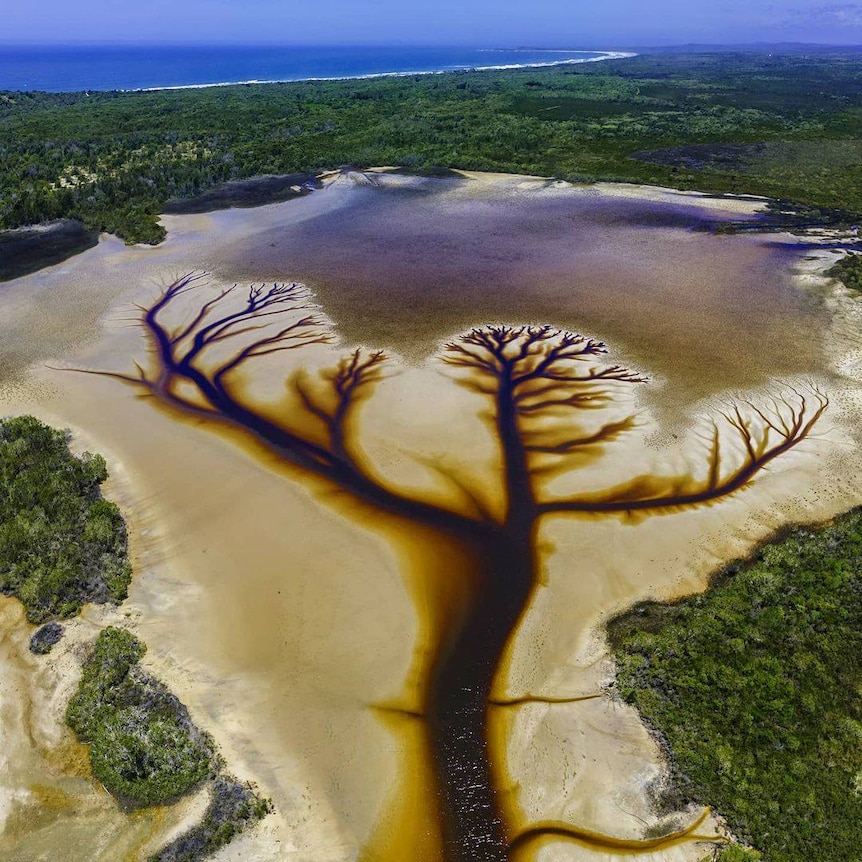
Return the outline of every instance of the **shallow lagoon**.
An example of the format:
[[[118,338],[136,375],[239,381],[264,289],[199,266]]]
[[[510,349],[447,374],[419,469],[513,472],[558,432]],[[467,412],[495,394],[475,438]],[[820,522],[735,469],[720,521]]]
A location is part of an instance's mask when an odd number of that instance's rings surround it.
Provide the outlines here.
[[[795,253],[774,247],[762,236],[715,236],[706,229],[722,219],[750,217],[737,204],[681,195],[646,199],[550,184],[437,179],[404,181],[396,187],[327,188],[310,206],[317,207],[328,194],[339,202],[288,228],[282,224],[220,247],[208,268],[231,280],[283,278],[287,271],[313,288],[347,342],[386,346],[417,362],[432,353],[438,341],[475,324],[548,322],[597,335],[625,348],[628,356],[648,361],[651,371],[706,390],[769,380],[781,374],[820,370],[818,336],[824,323],[812,298],[799,292],[788,275]]]
[[[157,249],[127,249],[112,239],[68,262],[3,287],[4,412],[27,410],[77,430],[80,443],[105,453],[134,535],[138,570],[128,605],[131,622],[150,647],[152,666],[182,694],[196,719],[215,734],[233,768],[273,797],[278,811],[223,858],[320,860],[438,858],[426,788],[430,769],[413,722],[392,716],[415,707],[417,679],[441,621],[458,611],[460,557],[423,535],[368,514],[271,460],[246,439],[164,411],[121,383],[44,368],[43,362],[124,371],[147,354],[131,308],[185,270],[208,269],[214,283],[302,280],[311,287],[345,343],[384,347],[406,358],[400,373],[382,382],[362,409],[358,438],[375,470],[399,487],[445,494],[421,460],[431,457],[456,469],[472,487],[491,489],[495,455],[479,403],[426,358],[444,340],[475,324],[547,322],[607,339],[613,356],[653,378],[632,402],[641,415],[636,436],[585,473],[585,481],[606,484],[648,465],[660,471],[698,454],[682,429],[706,409],[702,397],[814,376],[833,398],[829,426],[744,492],[714,507],[645,520],[549,521],[542,530],[544,578],[511,652],[504,694],[594,695],[610,677],[599,626],[604,616],[643,597],[691,592],[715,565],[740,553],[786,519],[825,517],[858,501],[861,484],[851,432],[854,381],[840,361],[858,347],[824,288],[804,289],[792,275],[803,255],[758,236],[716,236],[692,229],[711,219],[751,216],[752,205],[614,188],[580,189],[505,177],[435,180],[347,177],[305,198],[257,209],[165,218],[170,239]],[[511,811],[519,829],[537,820],[560,819],[593,833],[636,839],[654,821],[643,788],[660,770],[657,750],[632,712],[599,697],[565,706],[534,703],[495,718],[493,732],[509,773]],[[20,785],[34,756],[22,718],[6,783],[18,796],[5,846],[18,859],[59,841],[82,790],[48,768],[39,784],[63,783],[69,796],[46,816],[39,797]],[[95,806],[104,842],[98,853],[81,829],[67,859],[111,858],[156,844],[171,824],[133,822]],[[248,385],[264,403],[279,391],[294,357],[264,364]],[[540,859],[610,858],[611,848],[588,842],[546,844]],[[704,849],[684,842],[644,855],[669,860],[697,858]],[[329,347],[308,355],[309,368],[332,361]],[[102,612],[93,610],[82,625],[98,624]],[[34,703],[47,683],[34,683]]]

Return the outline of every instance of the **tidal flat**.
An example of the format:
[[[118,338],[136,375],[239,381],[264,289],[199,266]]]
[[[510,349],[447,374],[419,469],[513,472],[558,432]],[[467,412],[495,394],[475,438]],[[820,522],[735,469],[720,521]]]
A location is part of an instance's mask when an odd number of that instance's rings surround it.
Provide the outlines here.
[[[302,282],[317,333],[299,348],[263,354],[238,369],[233,391],[255,414],[322,445],[320,385],[357,345],[392,357],[354,404],[345,441],[362,470],[386,491],[478,521],[506,520],[500,448],[481,383],[464,387],[459,366],[433,359],[472,327],[549,325],[608,342],[607,368],[619,363],[638,376],[578,415],[584,439],[615,427],[533,488],[546,499],[586,499],[642,476],[688,500],[686,488],[715,486],[746,459],[745,442],[720,420],[736,404],[782,409],[810,410],[820,392],[830,403],[810,432],[732,494],[635,513],[620,506],[607,512],[547,513],[533,533],[537,578],[493,674],[486,743],[514,862],[630,857],[671,862],[703,858],[722,825],[697,809],[663,820],[652,810],[647,786],[663,772],[659,751],[633,710],[614,700],[603,622],[632,603],[702,590],[711,570],[745,552],[784,522],[824,519],[859,503],[862,485],[857,428],[862,388],[858,302],[811,269],[810,251],[765,235],[717,235],[704,228],[721,219],[756,218],[759,202],[611,186],[585,187],[494,174],[422,179],[377,173],[341,175],[313,193],[269,207],[163,217],[169,239],[157,248],[126,247],[113,238],[57,266],[11,281],[0,293],[0,402],[4,414],[27,412],[73,431],[75,445],[104,453],[112,478],[105,494],[118,502],[129,524],[135,574],[122,612],[89,609],[47,660],[23,657],[30,628],[13,611],[4,656],[19,682],[0,696],[13,721],[4,722],[4,859],[48,858],[61,847],[67,860],[143,858],[181,829],[182,811],[122,815],[55,752],[72,750],[56,699],[68,688],[77,628],[93,631],[120,613],[150,648],[144,663],[181,695],[197,725],[211,733],[237,776],[257,782],[276,812],[220,855],[222,860],[441,860],[451,827],[427,721],[428,680],[457,639],[458,624],[488,585],[471,550],[399,511],[380,510],[288,459],[239,422],[212,413],[183,380],[171,391],[186,407],[161,399],[160,391],[84,370],[158,379],[161,358],[149,347],[139,318],[183,273],[208,272],[176,305],[175,331],[230,285]],[[68,832],[84,797],[92,809],[94,827]],[[710,417],[728,431],[717,466]],[[554,414],[539,430],[549,434],[568,414]],[[539,834],[537,823],[569,826]],[[772,433],[754,419],[754,436]]]

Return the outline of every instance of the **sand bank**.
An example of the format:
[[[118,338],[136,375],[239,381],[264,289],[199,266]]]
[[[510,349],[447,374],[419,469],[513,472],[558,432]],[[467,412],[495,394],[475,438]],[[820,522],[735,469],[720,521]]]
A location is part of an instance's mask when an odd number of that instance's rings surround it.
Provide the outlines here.
[[[628,191],[567,188],[522,178],[474,176],[471,180],[382,177],[378,187],[339,185],[280,205],[202,215],[164,217],[169,239],[157,249],[128,249],[111,240],[61,266],[10,283],[4,292],[2,412],[28,411],[81,431],[88,445],[106,454],[133,534],[137,569],[127,606],[137,635],[148,644],[150,668],[184,698],[196,722],[214,733],[233,771],[257,781],[278,812],[218,858],[318,862],[356,859],[376,841],[392,859],[436,859],[434,828],[422,790],[428,767],[410,723],[388,720],[380,705],[416,708],[416,678],[437,620],[455,608],[460,562],[426,534],[395,534],[386,519],[369,520],[336,494],[276,465],[246,440],[160,409],[117,381],[54,371],[45,362],[125,371],[146,354],[132,311],[182,271],[209,269],[214,286],[256,280],[303,280],[311,286],[345,342],[387,347],[407,358],[362,407],[359,440],[375,470],[395,486],[446,500],[454,492],[428,464],[430,458],[494,501],[496,448],[482,415],[483,404],[427,359],[440,341],[474,324],[548,322],[610,339],[614,356],[654,377],[631,404],[639,413],[638,430],[577,478],[588,487],[702,458],[701,444],[685,432],[733,389],[755,392],[812,376],[833,398],[828,424],[745,491],[715,506],[638,521],[546,519],[541,534],[545,575],[514,645],[501,697],[602,695],[612,674],[601,631],[608,615],[642,598],[679,596],[702,588],[711,568],[745,551],[786,520],[823,519],[858,502],[862,491],[857,440],[859,329],[847,324],[828,284],[793,280],[803,257],[752,236],[720,237],[688,230],[708,211],[727,212],[723,201],[665,194],[645,201]],[[510,817],[520,829],[538,820],[564,820],[590,832],[635,839],[657,823],[644,789],[662,770],[657,750],[632,710],[605,697],[568,704],[539,703],[500,708],[493,731],[511,779]],[[325,365],[343,351],[336,346],[265,361],[249,384],[260,402],[278,398],[290,368]],[[39,769],[23,730],[9,749],[25,766],[9,772],[8,787],[27,794]],[[609,847],[558,841],[541,850],[542,861],[617,858]],[[62,845],[67,859],[117,859],[84,827]],[[21,859],[58,839],[36,828],[6,831]],[[703,848],[683,843],[641,856],[673,862],[698,858]],[[105,815],[129,847],[140,846],[140,827],[114,812]],[[21,670],[22,686],[40,692],[50,683]],[[48,770],[46,787],[67,787],[65,774]],[[72,796],[94,792],[81,782]]]

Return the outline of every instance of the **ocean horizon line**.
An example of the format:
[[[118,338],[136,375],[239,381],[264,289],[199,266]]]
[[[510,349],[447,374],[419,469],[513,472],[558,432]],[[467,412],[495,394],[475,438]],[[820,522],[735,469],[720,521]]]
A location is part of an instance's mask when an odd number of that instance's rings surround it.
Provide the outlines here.
[[[146,92],[308,82],[328,82],[433,75],[472,71],[499,71],[559,66],[636,57],[635,51],[579,48],[536,48],[523,45],[513,48],[490,46],[468,48],[382,47],[378,48],[322,46],[301,48],[275,47],[266,49],[162,46],[124,46],[93,47],[69,46],[0,47],[0,90],[23,92]]]
[[[273,42],[269,43],[249,42],[139,41],[43,42],[4,41],[0,38],[0,50],[23,49],[75,50],[84,49],[166,48],[171,49],[181,48],[290,49],[318,49],[405,50],[413,49],[430,50],[446,49],[500,52],[535,52],[594,53],[600,50],[612,50],[581,47],[545,47],[538,45],[521,44],[510,47],[502,44],[478,45],[471,43],[404,43],[395,42],[381,43]],[[613,50],[629,49],[636,46],[622,45]]]

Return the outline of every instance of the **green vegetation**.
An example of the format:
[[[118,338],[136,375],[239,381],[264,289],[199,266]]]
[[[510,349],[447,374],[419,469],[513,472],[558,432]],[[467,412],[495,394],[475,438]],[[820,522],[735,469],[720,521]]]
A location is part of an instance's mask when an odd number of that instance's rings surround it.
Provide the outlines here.
[[[151,857],[151,862],[194,862],[206,858],[273,809],[270,800],[259,797],[252,786],[220,773],[223,764],[211,738],[194,725],[184,705],[162,684],[150,676],[138,665],[147,647],[126,630],[109,626],[100,633],[84,666],[81,682],[67,709],[67,722],[82,742],[90,744],[90,760],[94,776],[123,804],[132,807],[170,803],[197,788],[208,778],[213,779],[210,803],[201,822]]]
[[[148,676],[138,665],[147,648],[127,631],[109,626],[98,635],[91,655],[84,664],[81,682],[67,709],[67,722],[82,741],[90,744],[90,756],[93,773],[112,795],[128,805],[150,805],[170,802],[198,786],[204,779],[215,775],[220,764],[211,739],[193,725],[185,707],[160,683]]]
[[[853,253],[845,256],[829,269],[828,275],[839,280],[847,287],[853,290],[862,292],[862,255]]]
[[[210,803],[200,824],[185,833],[150,858],[150,862],[196,862],[207,857],[228,843],[241,832],[273,810],[271,802],[258,796],[251,785],[241,783],[229,776],[219,776],[213,784]]]
[[[667,749],[672,770],[669,785],[660,792],[668,806],[691,801],[711,805],[726,818],[736,837],[761,851],[765,862],[851,862],[858,859],[862,842],[862,610],[862,510],[855,510],[821,529],[797,528],[762,548],[751,560],[723,570],[708,593],[668,605],[645,603],[615,620],[609,630],[619,667],[618,684],[623,699],[635,705]],[[722,862],[746,858],[741,848],[727,848]]]
[[[705,858],[702,862],[757,862],[763,858],[759,852],[752,850],[743,848],[737,845],[731,845],[721,849],[717,856],[711,855]]]
[[[583,180],[625,180],[712,191],[768,195],[815,207],[862,213],[862,53],[775,53],[647,54],[631,59],[576,66],[496,72],[456,72],[433,76],[265,85],[138,93],[0,93],[0,229],[62,217],[78,218],[89,227],[116,233],[129,241],[158,242],[163,234],[155,219],[167,200],[196,195],[218,183],[269,173],[311,172],[346,164],[500,170]]]
[[[202,823],[154,856],[154,862],[197,862],[228,843],[234,836],[271,810],[271,803],[231,777],[218,774],[223,764],[210,737],[195,726],[184,706],[165,686],[151,677],[138,665],[147,648],[128,631],[109,626],[100,633],[84,666],[81,681],[67,708],[67,723],[88,746],[93,774],[121,803],[132,807],[168,803],[198,787],[206,778],[213,778],[212,799]],[[78,459],[69,452],[67,434],[44,425],[31,416],[0,420],[0,590],[21,599],[31,622],[74,615],[86,601],[123,601],[132,573],[127,559],[125,526],[117,507],[100,498],[99,486],[108,476],[103,458],[87,454]],[[40,656],[48,653],[63,635],[63,627],[52,621],[33,633],[29,649]]]
[[[49,622],[35,631],[30,640],[29,648],[32,653],[38,655],[44,655],[49,653],[53,648],[62,638],[64,631],[64,627],[55,622]]]
[[[122,601],[126,596],[132,572],[127,558],[127,537],[124,523],[117,507],[101,498],[99,486],[108,476],[103,458],[87,454],[78,459],[69,452],[66,433],[49,427],[29,416],[0,420],[0,592],[20,598],[32,623],[41,623],[50,618],[75,616],[84,602]]]

